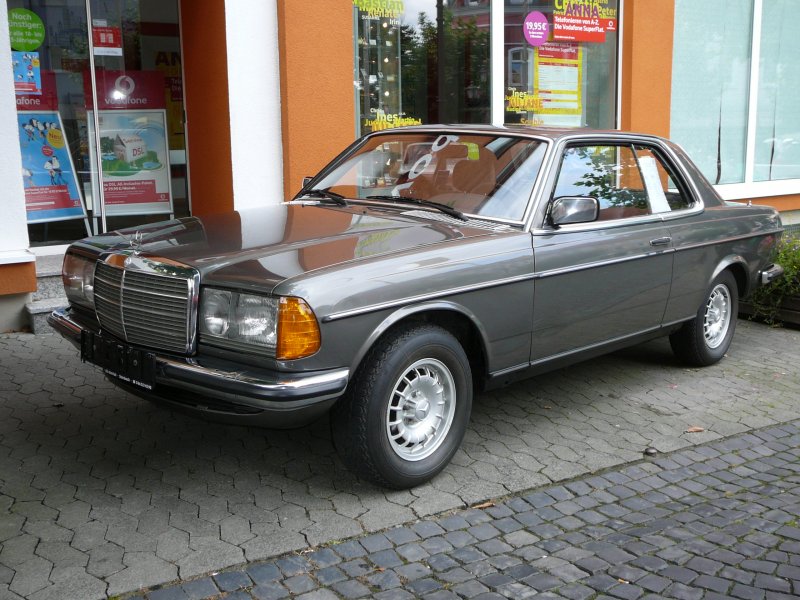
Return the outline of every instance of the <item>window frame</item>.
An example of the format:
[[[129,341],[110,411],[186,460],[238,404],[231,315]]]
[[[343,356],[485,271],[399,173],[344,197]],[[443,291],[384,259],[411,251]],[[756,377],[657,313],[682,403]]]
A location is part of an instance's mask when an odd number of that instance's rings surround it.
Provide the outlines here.
[[[534,189],[534,193],[541,193],[533,207],[528,227],[532,235],[545,235],[604,229],[658,221],[665,222],[701,214],[705,209],[702,193],[679,157],[667,142],[659,138],[621,133],[617,136],[604,134],[590,135],[581,135],[577,134],[562,138],[550,148],[550,157],[546,158],[542,168],[547,170],[547,174],[543,181],[543,190]],[[623,219],[564,225],[554,229],[548,222],[549,211],[554,199],[557,180],[565,150],[570,146],[583,145],[603,145],[601,144],[641,146],[649,149],[673,172],[676,185],[692,202],[690,206],[681,210],[629,217]]]

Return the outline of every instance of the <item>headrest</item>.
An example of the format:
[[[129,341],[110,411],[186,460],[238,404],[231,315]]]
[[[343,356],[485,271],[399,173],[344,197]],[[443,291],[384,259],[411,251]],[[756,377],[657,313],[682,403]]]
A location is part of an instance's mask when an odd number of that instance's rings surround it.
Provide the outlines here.
[[[481,148],[478,160],[471,160],[467,159],[461,160],[454,165],[451,175],[451,182],[453,187],[460,191],[467,193],[488,195],[494,188],[496,184],[495,164],[496,160],[490,151]]]

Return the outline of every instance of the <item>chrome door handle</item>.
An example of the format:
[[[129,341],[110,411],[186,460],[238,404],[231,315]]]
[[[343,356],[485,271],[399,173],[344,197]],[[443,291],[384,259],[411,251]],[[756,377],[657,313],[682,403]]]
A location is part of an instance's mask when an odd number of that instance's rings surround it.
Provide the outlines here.
[[[649,242],[651,246],[659,246],[668,245],[671,243],[672,239],[671,237],[660,237],[662,238],[658,238],[651,240]]]

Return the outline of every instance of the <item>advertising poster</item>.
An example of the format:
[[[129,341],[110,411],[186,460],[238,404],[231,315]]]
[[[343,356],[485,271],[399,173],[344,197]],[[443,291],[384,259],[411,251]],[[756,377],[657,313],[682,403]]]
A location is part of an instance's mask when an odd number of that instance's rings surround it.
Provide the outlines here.
[[[129,71],[125,72],[99,71],[97,77],[99,110],[98,114],[100,151],[99,162],[102,173],[105,212],[108,216],[173,213],[169,155],[167,141],[168,134],[164,104],[163,76],[160,72],[144,71]],[[87,117],[90,139],[95,139],[94,112],[90,105]],[[92,164],[99,164],[94,144],[89,144]],[[93,189],[98,189],[97,176],[93,174]],[[91,100],[91,94],[86,94],[87,100]]]
[[[39,56],[38,52],[29,51],[31,52],[12,51],[12,63],[14,82],[15,95],[41,95],[42,91],[42,81]]]
[[[55,110],[43,111],[18,111],[17,115],[22,162],[22,170],[28,223],[40,223],[86,217],[75,171],[71,158],[59,113]]]
[[[606,39],[606,32],[617,32],[617,11],[615,7],[610,5],[610,0],[555,0],[553,15],[553,40],[598,43],[604,43]]]
[[[172,213],[170,168],[166,139],[166,116],[163,110],[103,110],[99,111],[100,133],[100,161],[102,170],[105,210],[107,216],[145,214]],[[94,134],[94,116],[90,112],[88,119],[90,139]],[[94,145],[89,144],[93,163],[96,159]]]
[[[536,99],[538,111],[537,116],[544,125],[573,127],[581,125],[583,111],[582,98],[583,79],[582,48],[577,44],[545,44],[536,48],[534,70],[534,95]]]

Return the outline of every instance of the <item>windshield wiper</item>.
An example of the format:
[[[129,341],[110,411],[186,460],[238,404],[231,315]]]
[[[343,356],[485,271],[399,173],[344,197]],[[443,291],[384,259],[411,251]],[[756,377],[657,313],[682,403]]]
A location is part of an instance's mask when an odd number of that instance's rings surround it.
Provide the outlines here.
[[[301,196],[310,196],[330,200],[337,205],[342,206],[347,206],[348,204],[343,195],[331,191],[327,187],[322,189],[313,189],[302,192]]]
[[[368,195],[367,199],[387,200],[400,203],[411,204],[435,209],[456,218],[464,221],[468,220],[461,211],[447,205],[433,201],[410,197],[386,195]]]

